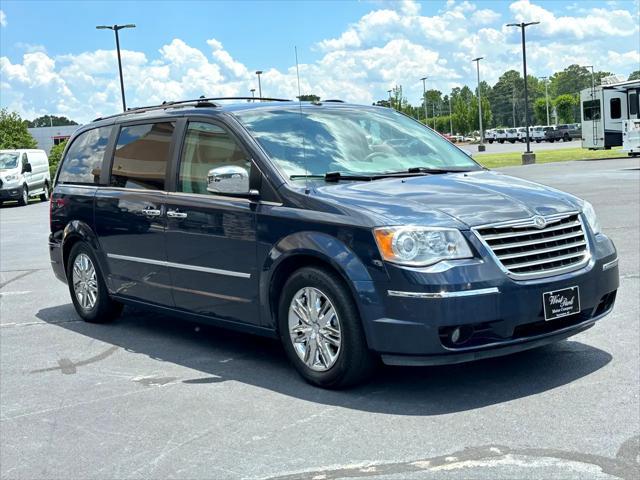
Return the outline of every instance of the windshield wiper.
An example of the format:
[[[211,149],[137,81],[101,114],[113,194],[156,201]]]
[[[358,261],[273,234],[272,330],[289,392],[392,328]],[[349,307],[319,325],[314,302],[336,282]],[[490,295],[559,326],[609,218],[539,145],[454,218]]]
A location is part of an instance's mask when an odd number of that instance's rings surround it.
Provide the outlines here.
[[[455,173],[462,173],[472,171],[467,169],[441,168],[416,167],[412,167],[408,169],[407,168],[406,172],[411,173],[438,174]],[[403,173],[401,172],[393,172],[396,173]]]

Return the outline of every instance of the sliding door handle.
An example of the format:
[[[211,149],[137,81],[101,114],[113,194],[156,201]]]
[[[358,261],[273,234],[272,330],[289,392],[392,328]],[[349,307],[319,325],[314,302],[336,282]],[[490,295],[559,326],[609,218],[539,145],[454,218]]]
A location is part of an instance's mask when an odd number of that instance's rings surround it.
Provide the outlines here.
[[[176,210],[168,210],[167,212],[167,216],[168,218],[181,219],[187,218],[188,214],[183,212],[180,212]]]
[[[161,210],[147,207],[148,208],[143,209],[142,212],[145,216],[150,217],[157,217],[161,216]]]

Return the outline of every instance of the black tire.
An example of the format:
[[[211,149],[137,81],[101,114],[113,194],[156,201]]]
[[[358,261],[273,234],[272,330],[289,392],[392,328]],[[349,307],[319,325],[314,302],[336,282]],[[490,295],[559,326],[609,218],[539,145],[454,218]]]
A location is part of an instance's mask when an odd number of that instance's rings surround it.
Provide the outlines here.
[[[283,287],[279,302],[278,315],[278,324],[279,334],[285,351],[289,359],[299,373],[310,383],[324,388],[333,389],[345,388],[363,382],[371,376],[377,364],[376,356],[368,349],[359,313],[348,289],[337,275],[331,271],[316,267],[304,267],[293,273]],[[341,346],[334,364],[326,371],[316,371],[307,366],[295,351],[289,332],[288,318],[289,306],[296,293],[306,287],[312,287],[318,290],[330,300],[334,307],[338,317],[341,333]]]
[[[92,323],[104,323],[109,322],[118,317],[122,310],[122,304],[111,299],[108,292],[104,279],[95,255],[90,247],[85,242],[77,242],[72,248],[68,258],[66,269],[67,279],[71,298],[77,313],[84,321]],[[74,284],[73,277],[74,261],[82,254],[86,255],[90,260],[95,270],[97,283],[97,297],[95,303],[92,308],[85,308],[81,306],[76,294]]]
[[[48,201],[49,199],[50,192],[49,187],[49,185],[46,181],[44,185],[44,190],[42,194],[40,194],[40,200],[44,202]]]
[[[500,144],[504,144],[504,140],[502,139],[500,140],[499,141]]]
[[[29,198],[29,191],[28,187],[25,183],[22,187],[18,201],[18,205],[22,206],[26,206],[28,204]]]

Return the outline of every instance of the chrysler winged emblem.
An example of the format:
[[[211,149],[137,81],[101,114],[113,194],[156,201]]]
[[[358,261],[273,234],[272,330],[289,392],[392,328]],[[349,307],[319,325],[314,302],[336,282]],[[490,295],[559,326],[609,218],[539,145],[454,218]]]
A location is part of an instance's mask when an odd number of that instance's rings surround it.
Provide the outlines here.
[[[535,216],[533,219],[534,226],[539,229],[542,229],[546,227],[546,220],[541,216]]]

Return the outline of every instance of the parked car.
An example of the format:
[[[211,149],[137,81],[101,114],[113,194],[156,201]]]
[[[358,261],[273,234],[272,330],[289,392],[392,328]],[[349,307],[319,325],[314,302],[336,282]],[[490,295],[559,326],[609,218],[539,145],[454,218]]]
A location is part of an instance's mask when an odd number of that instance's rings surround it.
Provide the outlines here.
[[[506,140],[510,142],[510,143],[514,143],[519,140],[518,130],[515,128],[509,128],[511,129],[506,129]]]
[[[545,134],[544,136],[546,126],[533,126],[531,132],[531,139],[537,143],[539,143],[544,140],[545,136]]]
[[[526,127],[519,127],[515,130],[517,130],[517,140],[521,142],[526,142]],[[532,133],[532,128],[534,127],[529,127],[529,133],[530,139],[531,141]]]
[[[563,141],[563,132],[559,130],[557,126],[548,126],[550,127],[545,127],[544,132],[544,137],[545,141],[552,143],[556,141]]]
[[[30,149],[16,149],[14,150],[0,150],[0,206],[4,201],[15,200],[22,206],[27,204],[30,197],[39,196],[42,201],[48,201],[51,183],[48,158],[44,150]]]
[[[507,137],[507,134],[505,129],[495,129],[494,132],[494,141],[498,142],[499,143],[504,143]]]
[[[557,126],[558,135],[562,140],[566,142],[575,139],[581,139],[581,128],[580,124],[562,124]]]
[[[487,142],[491,144],[495,139],[495,130],[493,129],[487,129],[484,133],[484,140]]]
[[[82,126],[70,139],[57,174],[51,202],[49,248],[54,274],[67,284],[76,313],[87,322],[107,322],[118,316],[124,303],[279,339],[290,361],[307,381],[323,387],[339,389],[369,377],[379,359],[389,365],[440,365],[503,355],[558,341],[585,330],[612,310],[619,282],[616,248],[601,231],[593,208],[588,202],[544,186],[484,169],[465,153],[422,124],[389,108],[333,103],[262,102],[225,105],[221,99],[200,99],[132,110]]]

